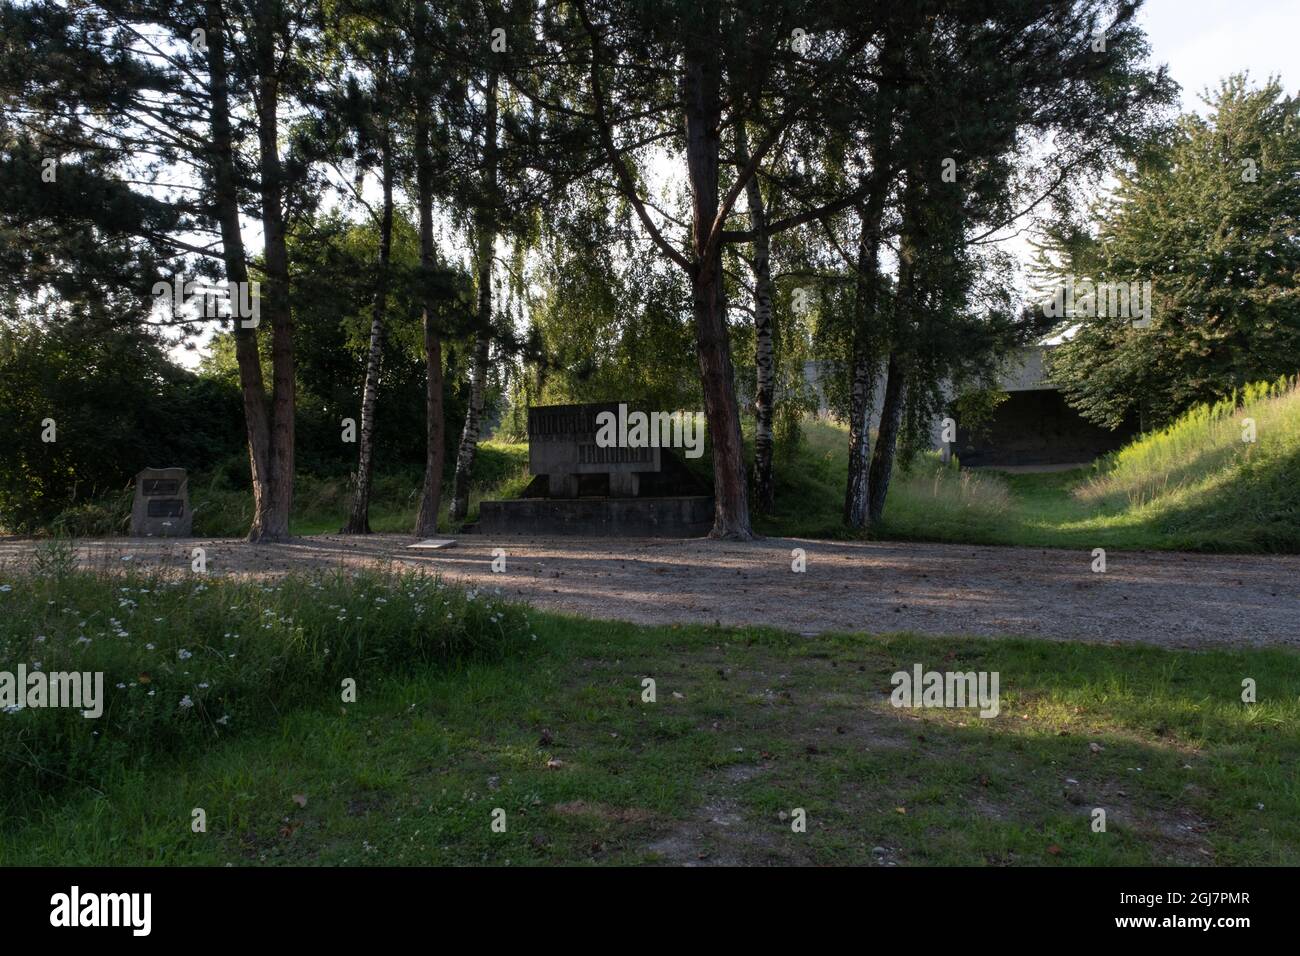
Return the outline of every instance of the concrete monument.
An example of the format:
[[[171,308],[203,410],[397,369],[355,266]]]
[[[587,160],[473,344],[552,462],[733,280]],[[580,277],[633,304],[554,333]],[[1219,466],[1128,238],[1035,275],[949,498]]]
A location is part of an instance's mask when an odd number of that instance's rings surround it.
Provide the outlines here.
[[[482,501],[477,530],[486,533],[562,533],[595,535],[688,536],[705,535],[712,526],[714,502],[708,485],[690,471],[670,446],[673,434],[681,435],[681,426],[673,433],[666,413],[629,412],[628,403],[608,403],[534,407],[529,409],[529,469],[534,478],[517,501]],[[604,435],[628,436],[627,419],[639,415],[664,427],[644,430],[636,442],[611,444],[601,438],[602,421],[618,423],[616,428],[607,426]]]

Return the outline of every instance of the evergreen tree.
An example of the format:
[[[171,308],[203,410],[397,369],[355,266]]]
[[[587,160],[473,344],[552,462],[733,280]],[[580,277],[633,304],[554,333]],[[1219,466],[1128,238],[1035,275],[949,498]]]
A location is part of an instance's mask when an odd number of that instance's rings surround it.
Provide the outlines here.
[[[1055,283],[1073,280],[1077,312],[1062,321],[1075,334],[1054,352],[1051,376],[1082,416],[1110,428],[1137,416],[1144,427],[1159,427],[1195,404],[1225,398],[1247,383],[1294,374],[1300,366],[1300,99],[1285,95],[1276,79],[1253,88],[1242,75],[1227,78],[1209,101],[1209,116],[1184,115],[1170,138],[1155,141],[1139,161],[1121,173],[1117,188],[1096,210],[1096,228],[1060,227],[1047,237],[1041,259],[1044,297],[1053,293]],[[1102,300],[1084,301],[1085,284],[1115,286],[1129,294],[1129,315],[1097,315],[1123,299],[1106,288]],[[1136,314],[1144,283],[1150,283],[1150,316]]]

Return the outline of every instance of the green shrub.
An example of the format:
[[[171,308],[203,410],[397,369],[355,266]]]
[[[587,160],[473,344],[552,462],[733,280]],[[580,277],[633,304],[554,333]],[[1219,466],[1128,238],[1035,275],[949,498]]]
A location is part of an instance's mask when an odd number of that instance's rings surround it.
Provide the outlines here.
[[[85,502],[66,508],[57,515],[50,524],[50,530],[55,536],[72,537],[104,537],[127,533],[129,529],[133,492],[129,490],[113,495],[107,495],[95,501]]]
[[[143,466],[184,466],[193,473],[213,467],[241,444],[240,399],[238,388],[202,378],[167,361],[164,344],[151,330],[129,327],[107,330],[69,321],[47,325],[31,322],[12,325],[0,323],[0,420],[7,426],[5,451],[0,457],[0,531],[27,533],[49,529],[57,517],[70,511],[68,522],[93,524],[107,520],[103,514],[78,512],[85,502],[114,501]],[[46,421],[52,431],[46,442]]]
[[[31,554],[30,567],[32,574],[38,577],[60,579],[71,573],[76,567],[76,549],[67,538],[54,537],[38,545]]]

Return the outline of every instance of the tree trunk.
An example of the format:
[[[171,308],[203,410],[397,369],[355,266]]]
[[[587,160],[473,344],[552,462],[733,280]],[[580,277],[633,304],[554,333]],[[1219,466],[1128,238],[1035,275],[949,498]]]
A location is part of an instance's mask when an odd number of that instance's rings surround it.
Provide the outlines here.
[[[445,436],[441,340],[435,317],[433,298],[433,273],[436,261],[433,227],[433,159],[430,144],[430,106],[427,91],[427,57],[420,51],[417,61],[422,86],[417,95],[415,126],[415,149],[421,264],[423,283],[423,326],[426,372],[426,468],[414,533],[421,537],[436,535],[441,498],[445,451]],[[421,28],[418,43],[428,41],[422,29],[427,29],[427,22],[423,19],[425,7],[420,4]]]
[[[284,212],[284,179],[278,144],[278,84],[274,26],[266,24],[256,42],[257,93],[256,103],[259,149],[260,190],[267,290],[262,302],[262,314],[270,313],[272,328],[272,378],[269,486],[271,494],[255,516],[249,540],[275,541],[288,539],[293,495],[296,391],[292,314],[289,301],[289,275]]]
[[[720,246],[709,246],[709,235],[719,207],[718,165],[721,112],[719,48],[720,15],[716,4],[710,3],[701,19],[705,34],[686,51],[683,74],[687,163],[692,202],[693,246],[692,292],[697,351],[708,427],[712,445],[715,493],[715,522],[709,536],[743,540],[752,539],[741,429],[729,343]]]
[[[391,253],[393,222],[393,178],[391,132],[385,127],[381,144],[381,174],[383,186],[383,203],[381,215],[376,285],[367,364],[362,399],[358,463],[351,513],[341,533],[369,534],[370,530],[368,519],[369,500],[372,485],[375,409],[385,336],[385,314],[387,306],[388,276]]]
[[[887,373],[887,379],[878,434],[871,459],[868,483],[869,493],[868,519],[873,524],[881,520],[894,464],[896,448],[906,396],[907,385],[905,367],[896,350],[890,354]]]
[[[490,75],[485,98],[484,186],[477,224],[477,276],[478,294],[477,331],[471,378],[471,397],[458,449],[449,519],[454,524],[462,522],[468,514],[469,490],[480,431],[484,404],[492,312],[492,276],[496,241],[497,139],[497,76],[494,70]]]
[[[850,427],[848,465],[843,521],[849,528],[862,529],[869,518],[869,490],[868,457],[870,417],[881,350],[877,340],[882,330],[877,318],[880,300],[881,278],[879,270],[879,251],[882,240],[882,222],[885,200],[890,180],[888,146],[876,152],[877,165],[867,200],[862,209],[853,319],[850,398]]]
[[[870,469],[870,420],[883,348],[884,328],[879,316],[883,278],[880,273],[879,255],[883,237],[883,219],[886,201],[894,176],[894,122],[897,105],[892,80],[878,84],[874,119],[868,142],[872,167],[866,198],[859,210],[860,230],[852,335],[850,379],[850,428],[848,466],[843,519],[848,528],[864,529],[871,512]],[[903,69],[903,50],[898,31],[886,29],[880,58],[886,78],[897,76]],[[886,412],[882,407],[882,426]],[[879,506],[883,510],[883,492]]]
[[[468,514],[469,486],[479,438],[482,415],[485,403],[486,379],[489,352],[490,338],[485,332],[480,331],[477,336],[473,358],[470,401],[458,449],[453,489],[453,497],[449,510],[449,520],[454,523],[462,522]]]
[[[770,242],[766,230],[766,214],[759,180],[756,174],[746,183],[746,195],[751,228],[756,233],[752,246],[752,270],[754,281],[755,359],[756,363],[754,469],[756,508],[761,513],[771,513],[774,503],[773,468],[774,439],[773,429],[775,381],[774,332],[774,288],[770,265]],[[738,165],[745,168],[750,159],[744,121],[736,125],[736,157]]]
[[[426,427],[427,437],[426,466],[419,510],[417,516],[415,534],[425,536],[436,534],[441,497],[445,452],[445,434],[441,340],[431,308],[426,303],[423,316],[424,341],[426,366]]]
[[[868,520],[874,524],[882,518],[894,464],[896,447],[909,385],[912,329],[917,315],[917,249],[923,247],[919,206],[923,192],[921,168],[916,164],[909,166],[902,204],[902,225],[899,242],[897,294],[894,313],[894,328],[879,430],[870,466]]]
[[[848,466],[843,520],[848,527],[859,530],[866,525],[868,514],[868,454],[871,405],[874,395],[878,355],[873,345],[869,324],[873,321],[878,298],[879,217],[872,221],[870,210],[864,209],[862,213],[861,233],[855,286],[854,325],[852,340]]]
[[[241,232],[229,102],[229,84],[225,53],[225,22],[220,0],[209,0],[206,4],[208,46],[207,53],[211,90],[210,110],[212,138],[211,149],[214,196],[223,244],[223,257],[228,281],[245,285],[249,282],[244,245]],[[245,328],[241,316],[231,315],[249,450],[251,481],[254,499],[254,518],[248,539],[257,541],[264,535],[264,519],[271,504],[270,435],[266,395],[259,354],[256,328]]]

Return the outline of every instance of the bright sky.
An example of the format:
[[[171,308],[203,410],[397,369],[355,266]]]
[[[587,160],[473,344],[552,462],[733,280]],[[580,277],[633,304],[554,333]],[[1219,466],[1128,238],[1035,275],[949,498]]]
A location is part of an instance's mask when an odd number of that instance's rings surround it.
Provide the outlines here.
[[[1148,0],[1139,16],[1148,36],[1154,62],[1168,64],[1174,80],[1183,87],[1183,109],[1202,109],[1198,96],[1205,87],[1217,87],[1219,80],[1231,72],[1248,70],[1255,83],[1263,83],[1270,75],[1279,74],[1284,88],[1294,93],[1300,84],[1295,46],[1300,35],[1300,0]]]

